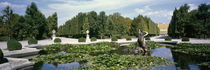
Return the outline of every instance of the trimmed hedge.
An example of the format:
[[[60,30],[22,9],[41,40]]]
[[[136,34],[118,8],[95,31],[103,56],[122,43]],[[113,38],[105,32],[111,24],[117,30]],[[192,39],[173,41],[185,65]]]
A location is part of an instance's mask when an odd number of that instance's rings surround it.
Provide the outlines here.
[[[7,43],[7,49],[10,51],[17,50],[21,50],[22,48],[21,42],[20,44],[17,40],[9,40]]]
[[[79,38],[78,42],[86,42],[86,39],[84,38]]]
[[[3,63],[3,60],[4,56],[2,50],[0,48],[0,63]]]
[[[189,41],[189,38],[188,37],[184,37],[183,36],[182,41]]]
[[[117,39],[119,38],[114,37],[110,40],[115,41],[119,40]]]
[[[131,40],[131,37],[126,37],[126,40],[129,41]]]
[[[171,37],[167,37],[166,36],[165,41],[171,41],[173,39]]]
[[[33,44],[37,44],[39,42],[35,39],[31,38],[28,40],[28,44],[30,45]]]
[[[61,41],[61,39],[59,38],[55,38],[54,41],[54,43],[60,43]]]
[[[92,41],[96,41],[98,39],[96,37],[92,37],[91,40]]]
[[[150,40],[150,37],[146,37],[145,40]]]

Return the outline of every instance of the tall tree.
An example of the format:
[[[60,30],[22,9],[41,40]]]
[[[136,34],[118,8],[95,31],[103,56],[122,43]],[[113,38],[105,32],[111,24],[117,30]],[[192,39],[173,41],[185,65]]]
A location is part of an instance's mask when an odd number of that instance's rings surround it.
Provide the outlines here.
[[[54,14],[53,12],[53,15],[48,17],[47,20],[48,29],[49,31],[48,36],[51,36],[52,34],[52,30],[58,31],[57,30],[57,21],[58,19],[56,11]]]
[[[30,36],[28,37],[33,37],[37,39],[40,39],[46,37],[48,32],[48,28],[45,16],[39,11],[35,3],[33,1],[30,6],[27,7],[26,12],[25,18],[27,19],[25,19],[27,24],[29,24],[30,29],[27,31],[30,32]]]
[[[86,31],[89,30],[89,25],[88,18],[86,16],[85,20],[82,30],[83,34],[86,34]]]
[[[9,38],[10,40],[11,38],[12,30],[12,26],[10,25],[12,25],[11,21],[13,16],[13,12],[11,8],[8,6],[3,10],[3,19],[2,19],[4,24],[5,24],[7,35]]]
[[[106,22],[107,18],[104,11],[103,11],[101,12],[100,13],[98,19],[98,27],[97,25],[98,32],[101,38],[104,36],[105,36],[106,25],[107,27]]]
[[[202,31],[201,31],[204,38],[207,38],[207,34],[209,30],[206,29],[208,29],[207,26],[208,22],[209,24],[208,20],[210,19],[210,14],[209,9],[210,11],[210,5],[202,4],[201,4],[198,9],[197,17],[200,17],[198,19],[203,23],[201,24],[203,27]]]

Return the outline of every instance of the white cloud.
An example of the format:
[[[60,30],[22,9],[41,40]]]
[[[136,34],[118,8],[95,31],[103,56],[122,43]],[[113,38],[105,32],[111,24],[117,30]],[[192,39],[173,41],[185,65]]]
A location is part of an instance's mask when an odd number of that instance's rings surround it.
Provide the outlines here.
[[[173,14],[173,11],[167,10],[154,10],[149,7],[151,6],[143,6],[145,7],[141,9],[137,8],[135,10],[136,12],[145,16],[151,16],[159,18],[165,18],[170,19]]]
[[[0,8],[5,8],[6,6],[10,6],[10,7],[18,9],[26,7],[24,6],[26,5],[22,5],[12,4],[8,2],[0,2]]]
[[[151,11],[152,9],[151,10],[149,6],[144,6],[144,8],[142,9],[136,8],[135,11],[142,14],[148,11]]]
[[[198,6],[194,4],[187,4],[190,6],[189,11],[191,11],[199,8],[198,7]]]

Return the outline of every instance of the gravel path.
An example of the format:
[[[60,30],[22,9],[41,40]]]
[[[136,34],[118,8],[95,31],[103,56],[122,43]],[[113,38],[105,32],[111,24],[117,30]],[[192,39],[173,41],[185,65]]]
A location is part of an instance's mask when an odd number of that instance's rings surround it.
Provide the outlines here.
[[[188,38],[191,40],[187,43],[198,44],[210,44],[210,39],[202,39],[192,38]],[[160,42],[167,42],[165,41],[165,37],[166,37],[168,36],[164,36],[160,35],[162,36],[157,36],[151,37],[151,41]],[[182,39],[172,39],[172,41],[177,41],[179,43],[184,43],[180,40]]]
[[[56,38],[60,38],[62,40],[61,44],[90,44],[88,43],[82,42],[78,42],[78,39],[72,38],[58,37]],[[41,45],[47,45],[54,44],[53,40],[49,39],[44,39],[46,40],[38,40],[38,44]],[[126,41],[126,39],[118,39],[117,43],[118,41],[118,43],[131,42],[136,42],[137,40],[137,38],[132,38],[132,40],[130,41]],[[105,42],[111,42],[111,39],[97,39],[97,41],[91,42],[90,43]],[[0,48],[2,49],[6,49],[7,47],[7,42],[0,42]],[[23,48],[27,48],[26,47],[24,47],[28,45],[28,41],[26,40],[22,41],[18,41],[22,44]]]

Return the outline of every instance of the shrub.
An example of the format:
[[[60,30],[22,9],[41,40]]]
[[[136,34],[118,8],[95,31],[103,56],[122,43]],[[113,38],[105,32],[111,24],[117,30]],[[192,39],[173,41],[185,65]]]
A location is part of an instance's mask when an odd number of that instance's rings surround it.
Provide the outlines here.
[[[85,42],[87,40],[84,38],[79,38],[79,40],[77,41],[81,42]]]
[[[14,50],[18,50],[22,49],[22,47],[21,43],[20,43],[16,40],[9,40],[7,43],[7,49],[10,51]]]
[[[150,40],[150,37],[147,37],[144,39],[149,40]]]
[[[61,41],[61,39],[59,38],[55,38],[54,41],[54,43],[60,43]]]
[[[114,37],[110,40],[115,41],[119,40],[117,39],[119,38]]]
[[[3,60],[4,56],[2,50],[0,48],[0,63],[3,63]]]
[[[184,37],[183,36],[182,41],[189,41],[189,38],[188,37]]]
[[[120,36],[116,36],[117,39],[122,39],[122,37]]]
[[[96,37],[92,37],[91,40],[92,41],[96,41],[98,39]]]
[[[35,39],[31,38],[28,40],[28,44],[30,45],[33,44],[37,44],[39,42]]]
[[[131,37],[126,37],[126,40],[129,41],[131,40]]]
[[[167,37],[166,36],[165,41],[171,41],[171,37]]]

